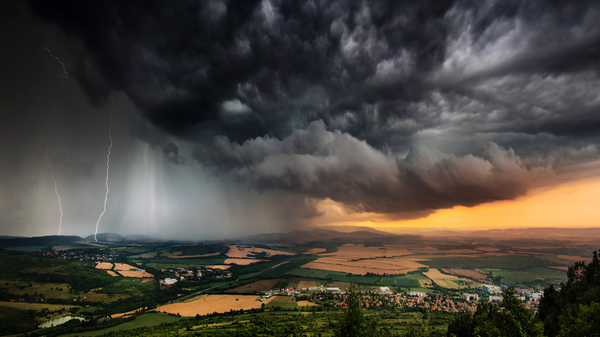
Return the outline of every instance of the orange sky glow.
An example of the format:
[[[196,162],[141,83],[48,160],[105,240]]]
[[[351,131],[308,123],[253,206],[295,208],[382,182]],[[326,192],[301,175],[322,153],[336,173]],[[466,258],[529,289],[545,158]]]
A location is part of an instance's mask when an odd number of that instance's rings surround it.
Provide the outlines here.
[[[401,231],[406,228],[444,228],[462,230],[493,229],[535,227],[600,227],[600,177],[593,177],[582,180],[565,182],[532,190],[527,195],[514,200],[493,202],[471,207],[458,206],[451,209],[440,210],[426,217],[412,220],[390,221],[383,216],[370,213],[348,214],[335,202],[328,200],[320,204],[320,210],[325,213],[320,224],[331,226],[341,225],[366,226],[390,232]]]

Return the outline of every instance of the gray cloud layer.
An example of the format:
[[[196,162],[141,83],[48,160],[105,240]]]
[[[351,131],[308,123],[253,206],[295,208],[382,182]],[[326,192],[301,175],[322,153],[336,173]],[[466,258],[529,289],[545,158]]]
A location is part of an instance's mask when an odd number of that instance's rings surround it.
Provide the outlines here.
[[[32,0],[31,9],[45,24],[54,24],[73,40],[68,41],[70,73],[94,104],[104,104],[111,92],[124,92],[149,123],[138,127],[140,139],[161,147],[165,158],[175,164],[192,165],[192,156],[204,166],[229,173],[261,190],[285,191],[304,203],[307,210],[301,217],[319,216],[310,203],[301,197],[333,199],[353,209],[382,213],[398,218],[421,216],[442,208],[516,198],[563,166],[600,158],[600,25],[600,4],[596,1],[375,1],[281,1],[277,0],[145,1],[58,1]],[[186,154],[171,137],[199,146]]]
[[[251,182],[259,189],[279,189],[321,199],[328,198],[347,205],[356,210],[387,214],[399,218],[421,216],[442,208],[448,208],[458,205],[471,206],[484,202],[514,198],[524,194],[535,181],[544,178],[548,173],[544,167],[527,168],[513,151],[504,149],[491,142],[486,150],[486,158],[469,155],[461,157],[423,148],[414,148],[405,159],[397,159],[392,154],[379,151],[346,133],[327,131],[323,121],[315,121],[305,130],[298,130],[283,140],[268,137],[249,140],[240,145],[222,136],[215,138],[214,146],[208,151],[196,151],[195,158],[206,165],[215,165],[219,169],[229,170]]]

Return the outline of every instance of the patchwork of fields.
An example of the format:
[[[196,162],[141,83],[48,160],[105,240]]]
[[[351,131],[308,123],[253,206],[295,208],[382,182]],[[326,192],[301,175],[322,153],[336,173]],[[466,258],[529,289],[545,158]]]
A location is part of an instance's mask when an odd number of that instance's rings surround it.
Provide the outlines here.
[[[319,259],[310,262],[293,271],[292,275],[309,277],[326,278],[342,273],[357,275],[378,275],[383,277],[377,284],[391,286],[426,287],[435,284],[443,288],[456,289],[467,287],[479,287],[483,281],[489,283],[490,277],[502,277],[502,281],[511,285],[543,279],[550,281],[560,281],[566,277],[564,271],[573,261],[586,260],[581,256],[553,254],[533,251],[529,252],[504,251],[499,248],[487,246],[475,247],[471,249],[459,248],[442,249],[428,246],[394,245],[386,245],[367,247],[361,244],[340,245],[335,253],[318,253]],[[427,269],[428,272],[412,274],[421,276],[401,277],[413,272]],[[397,275],[394,277],[386,277],[386,275]]]

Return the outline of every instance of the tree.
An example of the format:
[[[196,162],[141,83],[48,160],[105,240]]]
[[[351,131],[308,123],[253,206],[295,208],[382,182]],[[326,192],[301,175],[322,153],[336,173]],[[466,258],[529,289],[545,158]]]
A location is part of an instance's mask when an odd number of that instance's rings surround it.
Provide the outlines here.
[[[493,304],[489,305],[484,302],[479,303],[476,311],[472,318],[469,317],[470,313],[464,313],[451,322],[448,328],[447,336],[468,337],[474,336],[487,337],[517,336],[528,337],[539,337],[543,336],[543,324],[527,309],[523,306],[521,301],[514,296],[514,290],[510,287],[504,294],[503,301],[498,305]]]
[[[544,296],[540,302],[539,311],[539,318],[544,322],[545,334],[550,337],[559,336],[600,336],[600,327],[593,321],[596,316],[590,313],[596,312],[600,301],[600,259],[597,251],[593,251],[592,263],[587,264],[583,261],[575,263],[568,268],[567,275],[568,279],[566,283],[561,284],[561,288],[559,292],[552,286],[545,289]]]
[[[348,292],[347,301],[348,310],[344,314],[343,319],[339,322],[334,334],[337,337],[372,337],[385,336],[389,334],[377,329],[377,321],[365,317],[358,297],[354,291],[351,288]]]

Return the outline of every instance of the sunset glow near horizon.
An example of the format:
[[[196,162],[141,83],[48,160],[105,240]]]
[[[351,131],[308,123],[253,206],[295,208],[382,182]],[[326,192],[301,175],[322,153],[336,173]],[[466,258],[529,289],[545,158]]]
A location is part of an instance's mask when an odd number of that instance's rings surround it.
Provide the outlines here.
[[[0,110],[0,235],[90,235],[96,231],[146,235],[157,238],[207,240],[326,226],[358,225],[399,232],[412,228],[485,229],[523,227],[600,227],[596,202],[600,197],[600,2],[461,1],[281,1],[262,0],[149,3],[104,0],[90,7],[86,2],[35,0],[10,0],[0,15],[0,37],[10,49],[0,55]]]
[[[363,213],[349,213],[335,203],[330,201],[324,203],[320,210],[327,214],[323,217],[329,220],[316,226],[364,226],[390,232],[406,232],[406,229],[423,228],[457,230],[479,230],[540,227],[545,228],[585,228],[600,227],[600,207],[596,204],[600,198],[600,177],[595,176],[575,180],[571,180],[531,190],[527,195],[516,199],[486,203],[472,207],[458,206],[448,209],[439,210],[428,216],[416,219],[389,221],[375,214]],[[353,221],[352,218],[360,218],[360,221]]]

